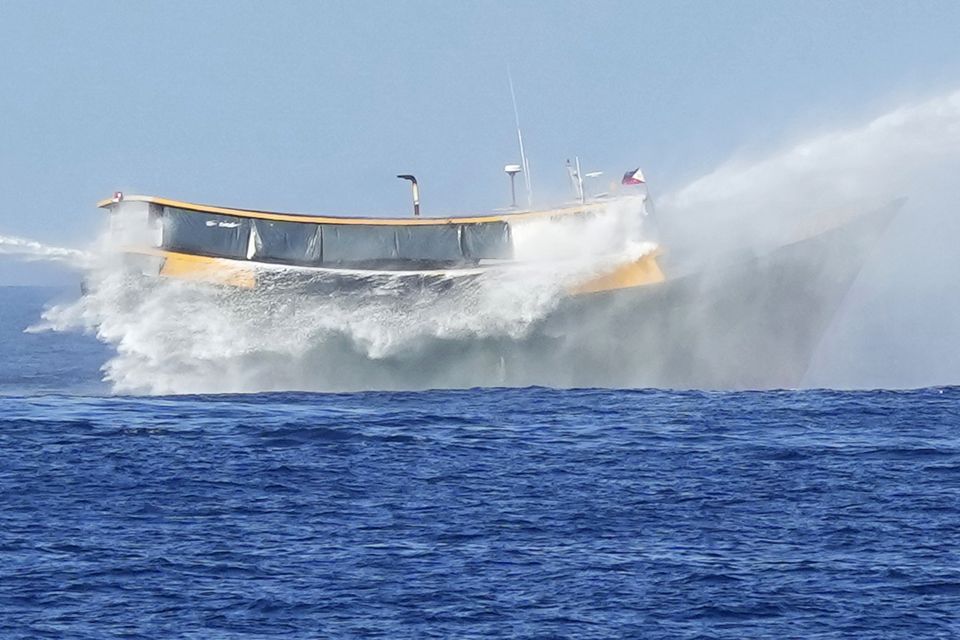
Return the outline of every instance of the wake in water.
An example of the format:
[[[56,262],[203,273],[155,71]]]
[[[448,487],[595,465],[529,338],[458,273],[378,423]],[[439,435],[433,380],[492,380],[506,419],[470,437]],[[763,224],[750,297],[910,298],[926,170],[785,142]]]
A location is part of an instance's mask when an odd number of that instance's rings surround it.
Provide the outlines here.
[[[16,246],[21,254],[68,261],[86,269],[91,293],[72,304],[51,307],[33,330],[86,331],[116,347],[117,355],[104,365],[104,375],[119,393],[182,393],[385,388],[410,388],[437,383],[430,370],[448,371],[441,386],[476,384],[477,372],[459,378],[455,363],[481,363],[483,384],[497,385],[513,341],[543,341],[544,352],[554,349],[563,336],[546,336],[536,331],[562,302],[571,286],[616,264],[653,248],[630,241],[621,224],[600,216],[590,227],[519,228],[515,238],[518,257],[532,261],[527,269],[511,272],[490,271],[470,283],[408,295],[390,280],[371,282],[361,295],[314,296],[278,291],[252,293],[175,280],[133,277],[120,267],[117,253],[102,249],[89,253],[24,242],[0,244],[0,253]],[[711,255],[732,249],[768,250],[802,237],[805,230],[848,206],[860,208],[923,189],[926,171],[960,160],[960,96],[959,92],[926,102],[900,108],[865,125],[821,135],[755,163],[732,162],[661,199],[659,209],[667,250],[708,262]],[[577,255],[575,247],[604,247],[591,255]],[[625,346],[629,346],[631,327],[620,326]],[[642,307],[632,317],[643,317]]]

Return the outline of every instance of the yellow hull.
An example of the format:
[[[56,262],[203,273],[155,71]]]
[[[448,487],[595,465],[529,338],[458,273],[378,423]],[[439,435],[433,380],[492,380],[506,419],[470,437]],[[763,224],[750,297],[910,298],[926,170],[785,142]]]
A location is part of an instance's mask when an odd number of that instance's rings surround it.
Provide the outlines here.
[[[260,270],[255,263],[166,251],[159,249],[128,250],[128,254],[159,258],[159,269],[153,275],[248,289],[258,288],[258,274],[270,266],[264,264]],[[652,253],[632,262],[623,265],[574,287],[569,291],[573,296],[649,285],[663,282],[665,278],[657,262],[657,253]],[[395,271],[389,273],[397,277],[432,275],[442,277],[470,276],[483,272],[482,268],[475,269],[420,271],[413,272]],[[309,278],[312,273],[346,273],[346,270],[301,268],[297,271]]]

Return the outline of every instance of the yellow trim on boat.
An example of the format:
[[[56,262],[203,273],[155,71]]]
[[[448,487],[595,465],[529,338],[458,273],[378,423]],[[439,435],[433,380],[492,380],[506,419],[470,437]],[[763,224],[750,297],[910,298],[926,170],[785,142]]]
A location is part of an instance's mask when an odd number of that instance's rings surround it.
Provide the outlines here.
[[[658,264],[656,258],[659,252],[653,252],[642,257],[638,260],[621,266],[612,272],[589,281],[571,290],[570,294],[577,295],[595,293],[641,286],[663,282],[665,277]]]
[[[155,256],[164,259],[158,275],[193,281],[197,281],[249,289],[257,287],[257,266],[264,266],[254,262],[246,263],[229,259],[173,252],[160,249],[143,247],[127,249],[127,253]],[[610,273],[597,277],[569,290],[570,295],[581,295],[662,283],[665,279],[656,259],[660,252],[656,251],[633,262],[620,266]],[[393,272],[402,276],[403,272]],[[437,274],[445,273],[438,269]]]
[[[161,256],[165,259],[159,272],[161,276],[219,284],[249,289],[255,288],[256,284],[255,268],[237,264],[233,261],[212,257],[178,253],[152,249],[135,251],[142,254]]]
[[[98,208],[107,208],[123,202],[143,202],[201,212],[227,215],[239,217],[292,222],[356,225],[377,225],[392,226],[405,225],[416,226],[427,225],[466,224],[503,221],[513,221],[538,218],[574,215],[596,210],[602,206],[597,204],[573,206],[547,210],[476,216],[436,218],[375,218],[326,216],[259,211],[198,204],[147,195],[124,195],[122,200],[104,199],[97,203]]]

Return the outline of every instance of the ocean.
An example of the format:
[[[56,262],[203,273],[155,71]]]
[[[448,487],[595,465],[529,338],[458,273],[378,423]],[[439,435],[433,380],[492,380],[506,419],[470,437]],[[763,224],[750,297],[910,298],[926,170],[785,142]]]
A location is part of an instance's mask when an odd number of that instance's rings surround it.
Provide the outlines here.
[[[810,391],[726,392],[532,388],[410,392],[292,393],[150,396],[116,395],[101,370],[115,350],[80,332],[32,331],[49,301],[76,296],[68,289],[0,287],[0,638],[13,638],[868,638],[957,638],[960,625],[960,387],[900,391]]]

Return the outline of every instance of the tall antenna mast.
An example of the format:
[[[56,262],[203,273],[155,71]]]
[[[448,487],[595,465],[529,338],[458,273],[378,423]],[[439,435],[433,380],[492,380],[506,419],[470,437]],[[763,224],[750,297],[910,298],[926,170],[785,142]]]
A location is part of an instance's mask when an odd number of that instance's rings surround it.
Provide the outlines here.
[[[532,209],[532,190],[529,166],[525,153],[519,116],[512,75],[509,65],[508,66],[508,77],[513,107],[522,166],[527,200],[527,205],[528,209]]]

